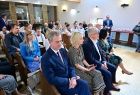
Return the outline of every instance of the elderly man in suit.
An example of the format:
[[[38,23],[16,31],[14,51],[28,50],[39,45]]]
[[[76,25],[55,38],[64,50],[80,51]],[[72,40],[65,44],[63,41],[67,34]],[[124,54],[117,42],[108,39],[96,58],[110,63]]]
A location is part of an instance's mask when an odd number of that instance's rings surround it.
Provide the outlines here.
[[[86,61],[90,64],[94,64],[95,65],[97,70],[101,71],[102,74],[105,82],[106,86],[104,93],[106,93],[103,95],[110,95],[112,94],[108,91],[113,90],[117,91],[121,90],[119,89],[115,87],[114,87],[112,83],[115,83],[116,67],[113,65],[107,62],[105,57],[104,56],[103,49],[102,51],[98,44],[98,40],[99,36],[98,31],[96,28],[92,28],[88,30],[88,34],[89,38],[86,39],[83,45],[83,49]]]
[[[53,31],[49,33],[48,38],[48,39],[50,43],[50,47],[42,57],[41,61],[41,65],[42,71],[45,77],[48,81],[49,83],[54,85],[61,94],[62,95],[76,95],[74,94],[83,95],[91,95],[87,82],[81,79],[77,78],[74,68],[71,65],[69,59],[67,55],[67,51],[65,49],[61,48],[61,43],[62,41],[61,34],[58,32]]]

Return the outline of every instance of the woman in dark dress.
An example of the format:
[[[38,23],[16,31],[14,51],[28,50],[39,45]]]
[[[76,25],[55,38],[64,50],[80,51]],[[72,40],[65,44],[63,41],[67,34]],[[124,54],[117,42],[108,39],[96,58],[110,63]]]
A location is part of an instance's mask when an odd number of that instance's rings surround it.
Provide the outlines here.
[[[96,70],[94,65],[89,65],[86,61],[84,57],[84,55],[83,50],[81,45],[83,42],[83,38],[82,34],[78,32],[74,32],[71,37],[72,47],[70,47],[69,52],[68,52],[70,60],[72,64],[73,65],[74,65],[76,70],[76,74],[82,78],[82,79],[87,80],[91,89],[91,90],[94,94],[95,95],[103,95],[102,93],[105,87],[105,86],[102,75],[100,71]]]
[[[118,56],[113,53],[112,43],[111,45],[107,40],[107,38],[109,34],[107,30],[105,29],[101,29],[99,35],[99,45],[105,52],[106,58],[107,56],[108,61],[116,66],[119,66],[122,70],[123,75],[124,73],[128,75],[132,75],[133,73],[127,70],[122,63],[122,61],[121,57]]]

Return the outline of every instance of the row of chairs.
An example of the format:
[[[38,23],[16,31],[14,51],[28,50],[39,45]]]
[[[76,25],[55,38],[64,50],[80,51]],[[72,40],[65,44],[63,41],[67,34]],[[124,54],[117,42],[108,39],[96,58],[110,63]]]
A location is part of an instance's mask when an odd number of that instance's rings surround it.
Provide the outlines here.
[[[38,71],[32,73],[28,73],[27,70],[27,69],[22,59],[22,58],[19,53],[16,53],[17,60],[19,63],[19,67],[21,68],[19,68],[21,72],[20,73],[21,75],[19,76],[23,77],[20,79],[24,79],[23,80],[26,85],[27,86],[28,86],[27,79],[28,78],[37,73],[41,74],[40,75],[40,83],[41,95],[60,95],[60,94],[53,85],[49,84],[48,82],[43,75],[41,71],[38,70]]]
[[[38,70],[32,73],[29,73],[25,65],[21,55],[19,54],[21,53],[16,52],[15,56],[16,62],[18,66],[16,67],[18,67],[18,71],[20,75],[21,81],[23,81],[25,85],[32,95],[34,95],[31,87],[29,87],[28,79],[33,76],[37,74],[39,74],[40,80],[40,84],[39,86],[41,90],[41,95],[60,95],[60,94],[55,87],[55,86],[52,85],[48,83],[48,82],[45,78],[40,70]],[[8,59],[9,63],[14,64],[15,64],[15,60],[8,54],[8,51],[5,45],[3,45],[2,48],[2,50],[5,54]],[[62,39],[64,43],[64,47],[68,48],[67,49],[71,46],[70,41],[70,37],[69,37],[65,34],[63,34],[62,37]],[[3,90],[1,88],[0,91],[0,95],[4,95],[6,94],[2,94]]]

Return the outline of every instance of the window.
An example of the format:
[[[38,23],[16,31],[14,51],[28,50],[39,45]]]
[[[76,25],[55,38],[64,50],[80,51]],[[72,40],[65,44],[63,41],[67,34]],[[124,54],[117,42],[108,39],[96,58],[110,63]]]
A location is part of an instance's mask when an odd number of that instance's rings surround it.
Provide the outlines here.
[[[16,9],[17,19],[19,22],[29,22],[29,18],[28,9],[26,5],[16,5]]]
[[[42,23],[43,18],[42,17],[42,13],[43,15],[42,10],[42,9],[41,5],[34,5],[34,17],[36,22]]]

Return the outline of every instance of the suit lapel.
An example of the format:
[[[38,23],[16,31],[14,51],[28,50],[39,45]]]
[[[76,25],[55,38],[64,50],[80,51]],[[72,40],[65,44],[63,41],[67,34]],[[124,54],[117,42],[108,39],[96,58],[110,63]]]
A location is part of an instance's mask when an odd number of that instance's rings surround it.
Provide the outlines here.
[[[98,53],[98,58],[100,56],[97,50],[96,49],[96,48],[91,39],[89,39],[92,49],[95,49],[96,53],[97,55]],[[101,53],[99,47],[98,48],[101,55]],[[96,45],[98,46],[98,44]]]
[[[50,51],[52,55],[52,59],[59,64],[59,65],[64,66],[64,62],[63,64],[60,58],[59,58],[51,48],[49,48],[49,52]],[[64,59],[62,55],[62,52],[61,55],[63,59],[64,61]]]
[[[67,63],[66,55],[64,55],[64,51],[63,53],[61,49],[60,48],[61,57],[62,55],[63,63],[61,63],[65,66]]]
[[[99,43],[97,43],[97,46],[99,50],[99,51],[101,55],[101,49],[99,45]]]

